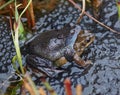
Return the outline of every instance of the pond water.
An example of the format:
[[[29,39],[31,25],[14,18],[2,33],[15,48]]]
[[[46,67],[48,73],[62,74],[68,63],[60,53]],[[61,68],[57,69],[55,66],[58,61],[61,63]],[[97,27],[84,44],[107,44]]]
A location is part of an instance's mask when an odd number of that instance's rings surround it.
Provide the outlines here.
[[[112,32],[103,27],[96,23],[86,16],[84,16],[80,24],[78,24],[82,27],[80,28],[89,30],[93,33],[94,33],[96,38],[95,39],[93,43],[86,49],[82,56],[83,59],[88,59],[92,61],[93,65],[90,66],[85,68],[81,68],[76,65],[76,64],[72,63],[68,63],[64,66],[67,70],[67,72],[61,73],[55,78],[49,78],[49,77],[46,79],[57,93],[59,95],[65,95],[65,91],[63,85],[63,81],[67,78],[71,79],[73,95],[74,94],[75,95],[75,87],[77,84],[81,84],[83,88],[83,95],[119,95],[120,93],[120,35],[112,33]],[[37,29],[37,33],[44,32],[42,31],[53,29],[58,29],[62,28],[65,24],[69,23],[73,23],[74,25],[79,15],[80,11],[76,9],[69,3],[67,1],[61,0],[57,7],[51,12],[46,14],[43,9],[43,11],[45,14],[43,17],[37,16],[36,25]],[[11,76],[12,72],[14,72],[13,68],[11,64],[11,59],[15,54],[15,52],[9,28],[9,24],[8,21],[3,21],[3,17],[0,17],[0,84],[1,84],[9,77]],[[108,0],[104,0],[101,11],[99,21],[100,21],[109,26],[115,29],[119,30],[120,26],[120,21],[118,20],[117,11],[115,0],[110,1]],[[41,80],[34,78],[35,82],[38,86],[42,86],[43,84],[39,81]],[[4,92],[9,82],[4,85],[4,87],[0,85],[0,89]],[[86,11],[89,12],[92,16],[91,8]]]

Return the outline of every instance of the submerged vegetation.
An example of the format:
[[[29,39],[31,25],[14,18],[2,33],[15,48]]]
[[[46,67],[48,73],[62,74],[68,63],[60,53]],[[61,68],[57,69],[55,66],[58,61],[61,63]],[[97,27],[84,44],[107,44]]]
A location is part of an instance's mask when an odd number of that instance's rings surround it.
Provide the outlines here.
[[[19,41],[22,40],[26,39],[25,35],[25,31],[22,21],[21,23],[21,18],[25,12],[28,20],[28,27],[30,28],[35,26],[35,20],[33,8],[35,4],[36,4],[35,0],[33,3],[34,5],[32,5],[32,0],[28,0],[26,3],[27,0],[23,0],[24,6],[20,3],[21,4],[17,4],[18,1],[16,0],[9,0],[8,2],[4,2],[4,1],[5,0],[0,0],[3,1],[0,5],[2,4],[2,6],[0,6],[0,13],[9,12],[4,10],[4,11],[1,10],[9,6],[10,10],[10,13],[8,14],[11,14],[14,16],[14,22],[12,22],[12,16],[10,15],[10,26],[12,34],[12,36],[16,52],[16,56],[14,56],[12,60],[14,68],[15,68],[16,72],[22,79],[19,83],[14,86],[17,86],[10,89],[12,90],[10,95],[15,95],[15,94],[18,88],[19,89],[21,90],[21,95],[26,95],[26,93],[30,93],[32,95],[46,95],[46,94],[43,88],[41,86],[40,88],[36,87],[30,76],[26,71],[23,65],[22,54],[21,56]],[[93,11],[95,18],[94,18],[91,16],[86,12],[85,11],[86,5],[85,0],[81,0],[83,5],[82,9],[72,0],[67,0],[70,2],[79,10],[82,11],[79,18],[78,17],[78,22],[80,22],[83,16],[86,15],[92,19],[96,22],[110,30],[115,33],[116,33],[120,34],[118,32],[105,25],[97,20],[97,19],[100,14],[97,13],[99,13],[99,9],[102,3],[101,2],[97,2],[100,0],[95,0],[94,2],[90,0],[86,0],[93,6]],[[55,0],[42,0],[40,3],[39,1],[40,5],[41,5],[45,3],[47,2],[47,3],[46,7],[42,6],[40,8],[40,9],[43,8],[47,10],[48,9],[52,10],[54,4],[56,4]],[[52,95],[57,95],[57,93],[55,91],[45,79],[41,79],[41,80],[49,93]],[[69,79],[66,79],[64,82],[65,92],[66,90],[66,95],[72,95],[73,91],[72,93],[71,87],[71,83]],[[82,95],[82,87],[81,85],[77,85],[76,88],[76,95]],[[116,0],[116,1],[118,8],[118,13],[120,19],[120,5],[118,1]],[[19,9],[22,6],[23,11],[19,14]],[[19,64],[20,69],[16,66]],[[40,6],[36,6],[37,9],[38,8]],[[13,10],[14,7],[14,12]],[[8,93],[10,92],[5,92]],[[15,13],[13,14],[11,13]],[[17,80],[16,81],[17,83]],[[16,89],[13,89],[14,88]]]

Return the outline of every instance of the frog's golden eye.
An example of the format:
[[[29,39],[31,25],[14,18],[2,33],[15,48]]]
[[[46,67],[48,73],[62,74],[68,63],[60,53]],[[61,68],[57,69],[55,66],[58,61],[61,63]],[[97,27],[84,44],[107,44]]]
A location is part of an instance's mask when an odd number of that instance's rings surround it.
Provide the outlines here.
[[[63,39],[64,37],[64,35],[62,34],[58,34],[57,37],[59,39]]]

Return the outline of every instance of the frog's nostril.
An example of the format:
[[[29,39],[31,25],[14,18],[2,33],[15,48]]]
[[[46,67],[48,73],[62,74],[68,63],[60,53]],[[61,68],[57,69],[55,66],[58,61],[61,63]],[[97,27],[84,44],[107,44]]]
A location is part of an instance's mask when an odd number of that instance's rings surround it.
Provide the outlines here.
[[[64,37],[64,35],[60,34],[58,34],[57,37],[59,39],[63,39]]]

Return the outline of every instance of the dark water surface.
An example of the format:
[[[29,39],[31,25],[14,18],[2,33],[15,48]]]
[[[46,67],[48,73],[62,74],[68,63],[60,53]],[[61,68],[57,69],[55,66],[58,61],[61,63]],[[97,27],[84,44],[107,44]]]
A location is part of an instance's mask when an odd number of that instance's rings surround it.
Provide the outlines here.
[[[56,91],[58,95],[65,95],[63,86],[63,82],[65,78],[69,78],[71,80],[73,93],[75,95],[75,86],[78,84],[82,84],[83,88],[83,95],[120,95],[120,35],[112,33],[112,32],[101,26],[90,19],[86,16],[84,16],[80,24],[81,28],[90,30],[91,32],[95,34],[96,38],[94,42],[86,49],[82,57],[85,59],[90,59],[93,63],[93,65],[88,67],[84,69],[83,68],[79,68],[76,64],[72,63],[68,63],[66,67],[67,71],[68,72],[61,73],[55,78],[47,78],[47,80],[50,84]],[[38,32],[42,32],[46,30],[54,29],[58,29],[62,28],[65,24],[69,23],[73,23],[74,24],[78,17],[80,12],[76,9],[70,4],[67,1],[61,0],[60,4],[51,13],[47,14],[42,17],[37,16],[37,24],[36,22],[37,30]],[[12,56],[15,55],[14,48],[11,37],[10,31],[8,25],[9,24],[1,19],[3,19],[1,16],[0,21],[0,84],[1,84],[7,79],[14,70],[12,69],[11,60]],[[120,22],[117,18],[117,9],[116,7],[115,0],[104,0],[104,2],[101,10],[100,21],[113,28],[115,28],[119,29],[120,27]],[[36,84],[41,86],[42,84],[40,81],[36,80]]]

